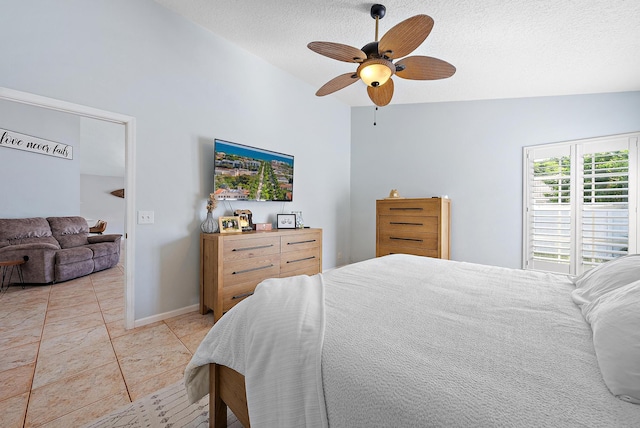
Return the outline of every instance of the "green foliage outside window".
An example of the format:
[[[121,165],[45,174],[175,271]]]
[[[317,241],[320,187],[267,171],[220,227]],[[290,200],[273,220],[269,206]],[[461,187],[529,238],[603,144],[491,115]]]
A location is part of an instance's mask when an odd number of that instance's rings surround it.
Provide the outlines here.
[[[620,151],[590,154],[583,156],[584,179],[583,186],[585,203],[612,203],[628,202],[628,150]],[[534,162],[534,177],[540,177],[549,190],[543,193],[546,199],[545,203],[555,204],[560,203],[568,203],[570,199],[570,160],[568,156],[558,158],[551,158]]]

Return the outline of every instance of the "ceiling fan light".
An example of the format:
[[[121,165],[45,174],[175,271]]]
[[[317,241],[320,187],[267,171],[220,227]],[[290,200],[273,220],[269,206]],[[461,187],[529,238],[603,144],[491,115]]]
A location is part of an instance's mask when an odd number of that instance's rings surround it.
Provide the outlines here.
[[[375,87],[383,85],[389,80],[393,73],[391,62],[383,59],[371,59],[361,64],[358,68],[357,73],[361,80],[368,86]]]

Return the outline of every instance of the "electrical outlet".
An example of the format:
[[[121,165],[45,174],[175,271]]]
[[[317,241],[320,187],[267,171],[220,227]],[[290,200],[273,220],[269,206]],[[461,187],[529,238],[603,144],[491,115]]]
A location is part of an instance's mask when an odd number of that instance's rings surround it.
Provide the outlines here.
[[[137,222],[139,224],[153,224],[154,222],[154,211],[138,211]]]

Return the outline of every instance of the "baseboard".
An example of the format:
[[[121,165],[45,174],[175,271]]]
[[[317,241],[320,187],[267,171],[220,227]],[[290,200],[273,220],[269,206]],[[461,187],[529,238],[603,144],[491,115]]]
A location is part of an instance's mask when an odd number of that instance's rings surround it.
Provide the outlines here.
[[[134,321],[134,328],[140,327],[146,325],[156,322],[160,321],[192,312],[199,310],[199,304],[195,304],[190,306],[167,312],[160,314],[155,315]]]

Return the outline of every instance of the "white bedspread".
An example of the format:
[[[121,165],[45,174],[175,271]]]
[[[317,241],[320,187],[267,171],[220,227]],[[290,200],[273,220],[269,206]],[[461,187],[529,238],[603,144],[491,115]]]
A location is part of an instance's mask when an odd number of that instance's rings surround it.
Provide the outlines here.
[[[395,255],[348,266],[325,274],[326,328],[322,359],[324,389],[330,427],[640,427],[640,407],[615,398],[604,385],[594,351],[590,328],[569,295],[574,287],[566,276],[401,255]]]
[[[351,265],[316,276],[316,283],[324,282],[325,342],[308,343],[322,358],[322,384],[328,422],[331,427],[507,427],[640,427],[640,407],[615,398],[604,385],[595,355],[589,326],[570,297],[573,285],[566,276],[509,269],[404,255],[392,255]],[[215,349],[201,345],[187,373],[188,381],[194,366],[211,359],[200,354],[227,354],[212,358],[246,375],[249,392],[249,374],[255,359],[249,355],[251,342],[234,344],[245,335],[253,309],[248,309],[261,297],[256,294],[226,314],[206,339],[218,342]],[[289,401],[300,388],[309,393],[318,387],[313,377],[300,378],[301,387],[288,375],[291,382],[276,384],[277,379],[269,379],[259,391],[279,403],[287,414],[292,411]],[[252,426],[295,426],[265,423],[252,413],[251,400],[248,396]],[[276,342],[272,351],[261,349],[262,358],[275,351],[274,365],[282,358],[276,349],[283,346]],[[284,323],[267,330],[291,335],[285,315]],[[313,426],[311,420],[323,424],[321,411],[297,426]],[[274,304],[277,310],[268,312],[275,317],[290,298],[285,292],[284,300]],[[283,367],[272,366],[272,377],[278,377]],[[303,278],[277,280],[290,285]],[[242,358],[232,352],[231,348],[241,350]],[[295,385],[293,393],[282,388]],[[295,307],[303,303],[290,300]],[[307,358],[312,365],[319,361]]]
[[[185,371],[185,383],[190,401],[195,402],[208,393],[208,364],[214,362],[232,368],[245,376],[249,416],[252,426],[257,428],[264,427],[297,428],[301,427],[320,428],[328,426],[322,385],[321,362],[321,351],[324,334],[324,290],[321,274],[312,277],[304,276],[267,280],[258,285],[253,296],[241,302],[218,321],[202,342]]]

